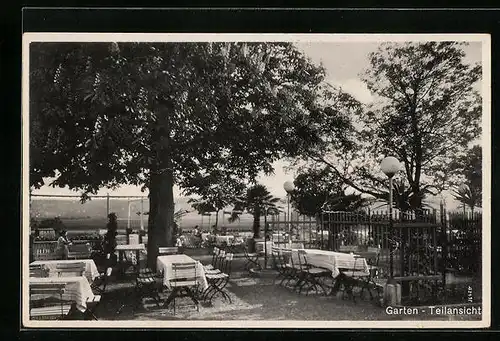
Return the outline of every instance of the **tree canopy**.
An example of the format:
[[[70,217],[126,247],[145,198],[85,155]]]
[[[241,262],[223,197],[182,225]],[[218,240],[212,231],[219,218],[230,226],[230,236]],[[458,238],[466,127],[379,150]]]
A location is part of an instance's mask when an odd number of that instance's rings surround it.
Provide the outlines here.
[[[339,127],[348,125],[347,114],[324,105],[325,96],[339,96],[338,103],[345,100],[341,92],[325,91],[323,84],[325,72],[322,67],[314,65],[290,43],[31,43],[30,50],[30,185],[35,188],[42,186],[45,177],[56,177],[51,186],[67,186],[88,195],[103,187],[114,188],[123,184],[141,185],[149,191],[150,209],[148,220],[150,239],[148,247],[149,263],[153,267],[158,245],[171,245],[174,207],[172,186],[176,184],[185,191],[207,196],[210,191],[204,179],[217,177],[218,173],[231,183],[252,183],[260,173],[273,173],[272,162],[285,156],[292,157],[317,145],[324,126]],[[345,141],[345,130],[336,127],[339,136],[329,134],[332,141]]]
[[[315,152],[310,150],[305,155],[314,161],[328,165],[349,185],[360,192],[382,199],[388,199],[387,179],[380,169],[380,162],[386,156],[394,156],[401,161],[403,169],[397,176],[402,182],[411,208],[420,208],[425,194],[437,194],[453,185],[453,179],[448,171],[450,163],[467,152],[469,144],[480,135],[481,99],[474,86],[481,78],[481,66],[467,64],[463,49],[464,43],[452,42],[414,42],[408,43],[385,43],[369,56],[370,65],[362,76],[368,88],[374,95],[375,101],[363,110],[354,110],[357,123],[352,132],[351,147],[339,150],[333,143]]]

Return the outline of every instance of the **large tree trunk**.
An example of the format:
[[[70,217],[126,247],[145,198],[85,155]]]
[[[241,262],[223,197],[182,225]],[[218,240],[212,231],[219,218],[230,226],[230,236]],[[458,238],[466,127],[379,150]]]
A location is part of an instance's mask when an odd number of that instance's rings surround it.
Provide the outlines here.
[[[260,210],[256,208],[254,211],[253,218],[253,228],[254,238],[260,238]]]

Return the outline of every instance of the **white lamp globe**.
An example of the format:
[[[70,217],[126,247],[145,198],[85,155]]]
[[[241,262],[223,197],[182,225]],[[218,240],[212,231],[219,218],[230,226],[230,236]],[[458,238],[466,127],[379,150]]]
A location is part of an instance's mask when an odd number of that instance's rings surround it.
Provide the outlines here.
[[[469,187],[465,184],[463,184],[459,186],[459,191],[462,192],[467,192],[469,191]]]
[[[286,192],[288,193],[292,192],[295,188],[295,187],[292,181],[286,181],[283,186]]]
[[[383,159],[380,166],[382,171],[390,178],[391,178],[399,171],[401,166],[399,160],[392,156],[390,156]]]

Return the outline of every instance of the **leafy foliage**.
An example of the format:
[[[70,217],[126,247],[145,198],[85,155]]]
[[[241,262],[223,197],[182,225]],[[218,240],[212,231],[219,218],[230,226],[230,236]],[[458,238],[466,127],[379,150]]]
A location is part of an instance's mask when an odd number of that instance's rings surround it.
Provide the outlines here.
[[[257,184],[247,189],[245,194],[238,197],[237,199],[229,221],[235,221],[239,216],[239,212],[247,211],[248,213],[253,215],[253,226],[254,238],[260,238],[260,217],[266,215],[266,213],[271,214],[276,213],[279,208],[275,205],[280,201],[281,198],[273,197],[265,185]]]
[[[404,196],[410,198],[409,203],[410,208],[420,208],[425,194],[436,194],[452,185],[453,181],[448,170],[451,162],[465,153],[469,143],[478,137],[480,133],[481,103],[480,96],[474,89],[474,84],[481,79],[481,66],[466,64],[462,47],[466,44],[451,42],[421,42],[417,43],[383,43],[378,50],[370,55],[370,66],[363,75],[363,79],[371,92],[375,95],[376,101],[366,110],[357,110],[353,111],[359,121],[359,127],[353,130],[352,146],[346,150],[331,148],[332,153],[316,152],[307,156],[314,161],[329,165],[345,182],[358,191],[381,199],[387,197],[386,185],[387,179],[380,171],[380,163],[384,156],[393,155],[401,161],[403,166],[400,179],[405,185]]]

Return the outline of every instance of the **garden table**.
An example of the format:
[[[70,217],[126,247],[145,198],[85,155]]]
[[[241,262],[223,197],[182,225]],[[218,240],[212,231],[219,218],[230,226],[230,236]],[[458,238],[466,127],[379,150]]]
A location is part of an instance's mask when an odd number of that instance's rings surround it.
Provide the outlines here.
[[[268,256],[271,255],[272,255],[272,253],[271,251],[273,246],[275,246],[275,243],[272,241],[266,241],[267,246],[265,246],[263,241],[259,242],[256,242],[255,245],[256,252],[260,254],[264,254],[265,248],[267,248],[267,252]]]
[[[201,289],[205,290],[209,286],[205,277],[205,272],[202,264],[190,257],[184,254],[179,254],[175,255],[169,255],[161,256],[157,257],[157,271],[163,271],[163,284],[168,288],[170,288],[170,279],[174,279],[174,274],[172,268],[172,263],[182,263],[180,264],[196,263],[197,265],[196,272],[197,282]]]
[[[76,308],[82,312],[88,311],[87,302],[92,302],[94,299],[94,295],[92,291],[91,287],[86,277],[82,276],[75,276],[73,277],[43,277],[45,278],[32,277],[29,279],[30,283],[37,284],[44,284],[48,283],[59,284],[66,284],[66,289],[62,296],[63,300],[72,301],[76,303]]]
[[[78,260],[41,260],[33,262],[29,265],[41,265],[47,269],[48,269],[48,273],[49,277],[57,277],[58,275],[56,268],[58,264],[78,264],[85,263],[85,270],[84,275],[90,283],[97,277],[100,275],[94,260],[90,259],[80,259]]]
[[[126,244],[124,245],[117,245],[115,250],[119,253],[119,262],[122,263],[125,258],[126,260],[125,253],[126,252],[135,252],[136,263],[134,267],[136,272],[139,272],[140,264],[139,259],[140,261],[140,255],[141,251],[145,251],[146,249],[144,244]],[[122,268],[122,274],[124,273],[125,269],[126,268]]]

